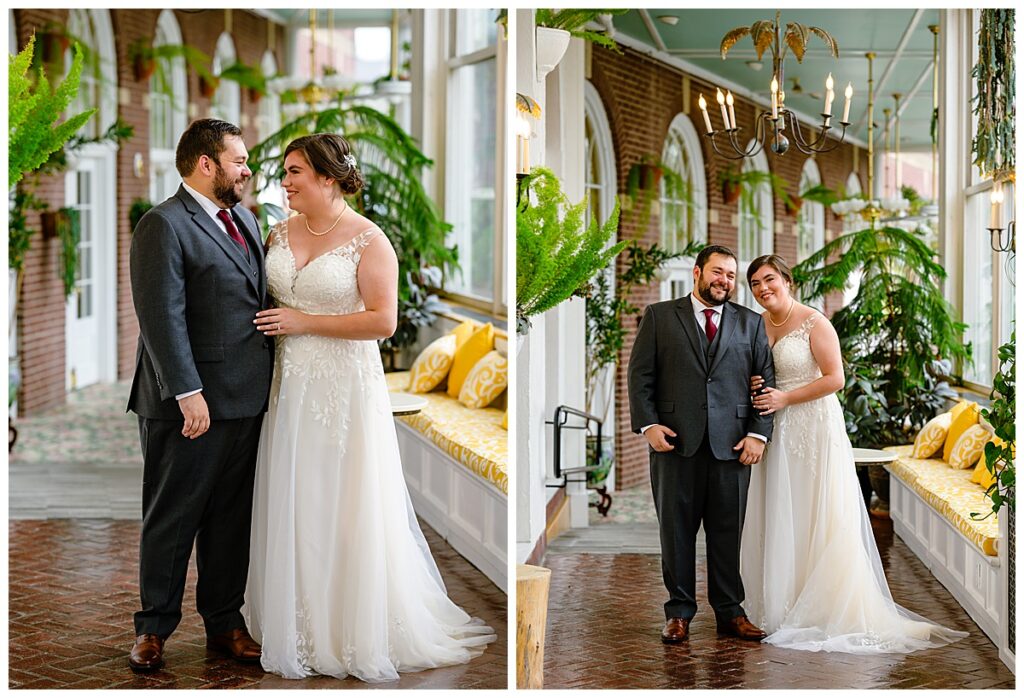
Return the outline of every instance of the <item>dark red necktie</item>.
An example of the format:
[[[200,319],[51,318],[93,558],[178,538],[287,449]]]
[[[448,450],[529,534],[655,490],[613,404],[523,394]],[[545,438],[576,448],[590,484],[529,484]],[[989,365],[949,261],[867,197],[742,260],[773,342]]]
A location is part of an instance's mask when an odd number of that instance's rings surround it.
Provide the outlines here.
[[[702,310],[706,317],[705,331],[710,344],[714,339],[717,332],[717,328],[713,320],[715,311],[712,309]]]
[[[242,237],[231,216],[227,210],[222,209],[217,212],[218,218],[224,223],[228,233],[232,240],[241,246],[247,253],[248,251],[246,243],[243,237]]]

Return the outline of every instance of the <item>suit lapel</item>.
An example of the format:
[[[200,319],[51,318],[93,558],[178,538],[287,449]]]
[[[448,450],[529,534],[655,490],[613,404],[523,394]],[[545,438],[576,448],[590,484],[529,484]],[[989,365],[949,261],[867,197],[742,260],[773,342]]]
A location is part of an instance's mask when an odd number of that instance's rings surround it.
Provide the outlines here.
[[[254,291],[259,292],[259,280],[252,275],[252,270],[243,252],[213,220],[184,188],[180,187],[178,191],[179,198],[183,203],[187,211],[191,214],[193,222],[216,243],[239,269],[248,280]]]
[[[733,305],[727,302],[723,306],[720,323],[721,326],[717,338],[719,344],[716,350],[714,360],[710,368],[709,373],[713,372],[722,359],[725,353],[735,329],[737,322],[737,310]]]
[[[682,297],[676,306],[676,314],[683,327],[684,333],[689,341],[694,352],[701,363],[706,373],[708,372],[708,360],[702,346],[702,341],[699,335],[701,331],[697,324],[696,319],[694,315],[692,303],[689,295]]]

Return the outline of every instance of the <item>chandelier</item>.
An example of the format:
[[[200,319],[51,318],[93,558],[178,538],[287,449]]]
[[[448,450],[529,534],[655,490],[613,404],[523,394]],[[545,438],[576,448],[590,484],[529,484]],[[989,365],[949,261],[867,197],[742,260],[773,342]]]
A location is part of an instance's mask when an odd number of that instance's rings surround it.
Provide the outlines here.
[[[738,160],[755,156],[763,150],[766,140],[771,150],[779,155],[786,154],[792,142],[804,154],[822,153],[834,150],[843,140],[849,123],[849,115],[852,96],[852,83],[845,88],[845,103],[840,124],[842,130],[830,145],[828,140],[832,126],[834,94],[834,82],[830,72],[827,79],[820,131],[805,135],[797,118],[785,105],[784,79],[784,61],[788,49],[801,63],[812,33],[822,39],[834,57],[838,58],[838,47],[834,38],[822,28],[789,22],[783,34],[780,22],[781,12],[777,12],[774,21],[761,20],[748,27],[744,26],[731,29],[722,39],[720,49],[723,61],[732,46],[747,34],[751,36],[759,61],[766,49],[772,53],[771,109],[759,111],[755,118],[753,139],[749,146],[742,146],[739,136],[743,129],[737,127],[731,91],[724,93],[717,87],[716,100],[722,112],[723,127],[720,131],[713,128],[704,96],[700,95],[698,103],[703,117],[706,133],[715,152],[726,159]],[[727,152],[719,148],[719,139],[728,141],[723,147]],[[786,135],[787,128],[791,136]]]

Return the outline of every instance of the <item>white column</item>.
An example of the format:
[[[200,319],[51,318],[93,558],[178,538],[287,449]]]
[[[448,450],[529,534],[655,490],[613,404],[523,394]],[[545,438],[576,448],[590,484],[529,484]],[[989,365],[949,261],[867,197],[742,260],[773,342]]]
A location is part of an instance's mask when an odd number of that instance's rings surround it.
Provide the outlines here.
[[[515,482],[516,530],[516,559],[523,563],[533,551],[545,530],[547,494],[546,481],[546,451],[549,447],[545,432],[546,406],[545,383],[547,378],[544,357],[546,350],[546,324],[542,318],[535,316],[532,330],[524,337],[516,339],[516,443]],[[516,90],[538,100],[543,108],[543,84],[536,81],[535,60],[535,28],[532,10],[521,9],[509,14],[509,29],[516,42]],[[543,120],[539,120],[531,146],[536,164],[543,164],[545,130]]]

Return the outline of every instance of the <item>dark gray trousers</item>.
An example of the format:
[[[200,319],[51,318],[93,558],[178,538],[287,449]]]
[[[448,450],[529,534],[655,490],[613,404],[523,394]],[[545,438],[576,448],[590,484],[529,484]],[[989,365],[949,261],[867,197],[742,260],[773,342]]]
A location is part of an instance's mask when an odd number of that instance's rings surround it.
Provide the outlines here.
[[[183,421],[139,418],[140,438],[144,460],[143,493],[143,521],[140,546],[140,593],[142,610],[134,615],[135,634],[151,633],[167,638],[179,624],[189,558],[195,545],[198,572],[197,607],[208,634],[220,634],[245,625],[240,612],[248,573],[251,518],[256,458],[263,415],[240,419],[212,421],[209,431],[193,441],[181,435]]]
[[[698,610],[695,596],[696,576],[696,536],[703,522],[707,547],[708,599],[719,622],[745,614],[742,608],[744,593],[740,572],[740,537],[742,532],[751,468],[736,460],[721,461],[712,456],[706,435],[704,441],[693,457],[684,457],[676,452],[651,452],[651,481],[659,523],[662,554],[663,579],[670,596],[664,607],[666,618],[692,619]]]

